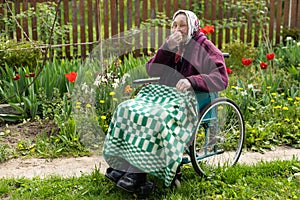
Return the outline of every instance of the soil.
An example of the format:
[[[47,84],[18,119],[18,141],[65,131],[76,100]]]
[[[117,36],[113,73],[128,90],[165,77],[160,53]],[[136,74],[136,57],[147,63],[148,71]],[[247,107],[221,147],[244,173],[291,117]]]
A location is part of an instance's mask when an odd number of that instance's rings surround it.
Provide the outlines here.
[[[21,141],[33,140],[37,135],[44,133],[48,135],[52,133],[54,134],[59,132],[59,128],[57,127],[53,121],[49,120],[50,121],[37,121],[18,123],[12,123],[4,124],[2,121],[0,124],[0,145],[4,145],[15,146]]]
[[[66,158],[49,159],[29,158],[22,158],[12,159],[6,162],[0,164],[0,178],[21,177],[32,178],[38,176],[42,178],[52,175],[57,175],[63,177],[67,177],[78,176],[91,173],[95,168],[99,169],[101,173],[105,173],[105,171],[108,166],[101,155],[96,154],[91,156]],[[7,126],[4,124],[0,124],[0,145],[6,144],[12,146],[17,145],[19,141],[22,141],[35,138],[37,134],[45,133],[52,134],[59,131],[58,127],[51,121],[45,122],[39,122],[30,122],[19,124],[10,124]],[[277,147],[276,149],[264,153],[264,154],[256,152],[243,152],[238,163],[254,164],[261,161],[284,160],[289,160],[294,158],[300,159],[300,149],[296,149],[288,147]]]

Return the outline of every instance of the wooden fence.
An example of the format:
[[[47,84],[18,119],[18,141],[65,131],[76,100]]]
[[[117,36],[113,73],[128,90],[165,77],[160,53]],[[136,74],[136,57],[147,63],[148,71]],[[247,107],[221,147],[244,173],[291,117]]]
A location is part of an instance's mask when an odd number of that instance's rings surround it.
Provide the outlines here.
[[[62,25],[70,25],[70,29],[65,35],[64,39],[57,39],[53,45],[61,49],[60,56],[69,58],[76,57],[86,57],[93,49],[99,43],[100,39],[105,40],[112,37],[134,28],[138,28],[149,19],[157,19],[158,13],[163,13],[166,17],[171,18],[173,13],[179,9],[187,9],[195,11],[201,20],[203,25],[215,25],[216,32],[209,36],[212,41],[221,49],[224,43],[229,43],[237,39],[257,46],[260,42],[264,32],[273,45],[281,42],[281,31],[287,27],[292,28],[300,27],[300,0],[265,0],[264,3],[267,8],[268,23],[263,26],[259,21],[254,21],[250,17],[238,27],[229,26],[229,22],[232,24],[239,22],[240,15],[234,8],[238,9],[239,4],[248,1],[228,0],[125,0],[55,0],[47,2],[55,2],[59,5],[58,14],[58,22]],[[14,27],[9,27],[0,20],[0,33],[5,33],[7,37],[19,40],[27,39],[40,40],[41,36],[39,31],[40,19],[34,16],[33,17],[17,19],[18,24]],[[0,0],[0,19],[12,19],[18,14],[22,13],[32,7],[35,11],[41,2],[46,2],[45,0]],[[142,43],[143,51],[147,53],[147,49],[157,49],[163,42],[165,37],[170,33],[169,26],[154,27],[149,31],[143,32],[138,39],[138,42]],[[222,22],[216,25],[216,21]]]

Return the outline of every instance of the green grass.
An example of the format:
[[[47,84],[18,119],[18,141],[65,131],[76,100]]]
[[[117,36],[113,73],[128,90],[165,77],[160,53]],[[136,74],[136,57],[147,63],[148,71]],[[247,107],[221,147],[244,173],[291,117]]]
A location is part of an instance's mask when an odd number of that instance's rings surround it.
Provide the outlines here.
[[[262,162],[255,165],[238,165],[210,179],[205,179],[198,176],[192,168],[183,168],[183,177],[181,189],[171,188],[164,188],[161,180],[152,177],[148,177],[155,183],[155,189],[152,195],[146,198],[149,199],[220,199],[268,199],[273,200],[280,199],[300,199],[300,179],[296,177],[296,173],[300,173],[300,165],[299,160],[294,159],[290,161],[275,161],[266,163]],[[2,179],[0,182],[0,199],[20,199],[24,200],[29,199],[115,199],[141,199],[137,195],[124,192],[115,187],[113,183],[108,180],[100,173],[98,169],[95,169],[92,174],[82,174],[80,177],[64,178],[53,176],[43,179],[38,178],[30,179],[21,178],[17,179]]]

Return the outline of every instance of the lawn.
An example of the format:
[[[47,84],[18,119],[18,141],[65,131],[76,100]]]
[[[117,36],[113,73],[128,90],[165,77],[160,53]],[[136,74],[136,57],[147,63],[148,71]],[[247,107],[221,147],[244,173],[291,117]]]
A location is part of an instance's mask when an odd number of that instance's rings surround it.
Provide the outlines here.
[[[216,175],[211,178],[202,178],[195,173],[192,167],[183,167],[183,179],[181,183],[181,188],[164,188],[162,181],[153,177],[149,177],[155,184],[155,188],[152,194],[147,197],[143,197],[127,193],[119,189],[96,168],[91,174],[83,174],[79,177],[65,178],[54,176],[50,176],[44,179],[39,178],[27,179],[23,178],[9,179],[2,179],[0,183],[0,199],[18,199],[22,200],[31,199],[156,199],[172,199],[176,200],[181,199],[246,199],[277,200],[300,199],[300,166],[299,159],[295,159],[288,161],[261,162],[254,165],[239,164],[225,171],[220,170],[220,174]]]

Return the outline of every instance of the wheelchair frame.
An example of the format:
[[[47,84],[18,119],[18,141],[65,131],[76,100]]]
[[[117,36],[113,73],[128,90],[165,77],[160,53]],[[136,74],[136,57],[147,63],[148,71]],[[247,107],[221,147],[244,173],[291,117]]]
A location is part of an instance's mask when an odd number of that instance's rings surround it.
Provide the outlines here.
[[[241,154],[245,138],[245,128],[243,116],[237,104],[232,99],[221,97],[216,97],[206,104],[199,112],[199,118],[197,123],[197,127],[194,132],[191,139],[191,143],[186,150],[186,154],[182,159],[181,165],[189,164],[191,163],[194,169],[199,175],[207,177],[213,176],[218,172],[218,168],[226,169],[226,168],[231,167],[237,163]],[[135,84],[141,84],[158,82],[159,78],[153,78],[140,79],[132,81]],[[176,176],[174,177],[173,184],[180,188],[181,173],[179,165]],[[223,57],[229,57],[229,53],[223,53]]]

